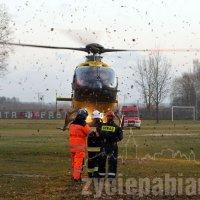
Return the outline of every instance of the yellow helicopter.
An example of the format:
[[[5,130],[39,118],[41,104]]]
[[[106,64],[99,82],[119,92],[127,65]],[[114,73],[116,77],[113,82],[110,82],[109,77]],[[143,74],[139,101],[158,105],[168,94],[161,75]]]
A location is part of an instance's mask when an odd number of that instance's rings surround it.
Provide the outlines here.
[[[107,112],[109,110],[113,110],[117,108],[118,102],[117,96],[118,88],[118,80],[113,69],[109,65],[102,61],[101,53],[120,51],[127,51],[120,49],[106,49],[101,45],[96,43],[92,43],[83,48],[72,48],[73,50],[84,51],[88,53],[86,57],[86,61],[78,65],[75,70],[73,78],[72,87],[72,94],[70,98],[66,98],[58,97],[57,100],[60,101],[72,101],[71,109],[68,113],[66,119],[65,124],[67,124],[69,120],[71,114],[80,108],[86,108],[89,114],[87,119],[87,123],[92,121],[91,117],[91,113],[96,109],[103,113]]]
[[[82,51],[88,53],[85,61],[77,66],[74,73],[72,85],[72,94],[70,98],[62,97],[57,97],[57,101],[71,101],[71,110],[67,113],[65,121],[66,126],[70,120],[70,116],[76,111],[80,108],[86,108],[89,113],[88,121],[91,121],[91,113],[96,109],[103,113],[107,112],[109,110],[116,110],[118,103],[117,95],[118,89],[118,81],[116,77],[115,72],[110,66],[103,62],[101,54],[109,52],[126,51],[139,51],[144,52],[161,51],[177,51],[184,52],[189,50],[187,49],[143,49],[139,50],[113,49],[104,48],[103,46],[97,43],[93,43],[89,44],[82,48],[65,47],[51,46],[40,45],[17,43],[4,43],[0,42],[1,45],[10,45],[28,47],[41,48],[56,49],[69,50]],[[196,51],[196,49],[190,49],[190,51]]]

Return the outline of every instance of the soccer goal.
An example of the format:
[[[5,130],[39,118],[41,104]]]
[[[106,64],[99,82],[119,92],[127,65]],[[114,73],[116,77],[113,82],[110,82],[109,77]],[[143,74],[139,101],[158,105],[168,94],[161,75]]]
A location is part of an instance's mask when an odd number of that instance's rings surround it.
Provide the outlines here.
[[[172,106],[171,111],[171,118],[173,122],[174,120],[174,110],[181,109],[185,109],[189,110],[189,108],[192,112],[192,119],[195,120],[195,114],[196,110],[195,112],[195,106]]]

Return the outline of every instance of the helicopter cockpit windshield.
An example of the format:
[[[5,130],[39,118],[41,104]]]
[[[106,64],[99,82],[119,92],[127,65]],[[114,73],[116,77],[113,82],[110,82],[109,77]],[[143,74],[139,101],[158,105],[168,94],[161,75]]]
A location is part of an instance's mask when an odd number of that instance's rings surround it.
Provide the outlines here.
[[[114,70],[110,68],[102,67],[80,66],[82,67],[77,67],[75,71],[73,83],[74,97],[79,100],[87,100],[103,102],[113,102],[116,100],[117,90],[117,86],[118,86]]]
[[[75,77],[76,85],[80,87],[86,87],[90,89],[114,89],[117,87],[117,83],[114,70],[110,68],[99,67],[95,67],[83,66],[85,67],[80,67],[76,69],[75,73]]]

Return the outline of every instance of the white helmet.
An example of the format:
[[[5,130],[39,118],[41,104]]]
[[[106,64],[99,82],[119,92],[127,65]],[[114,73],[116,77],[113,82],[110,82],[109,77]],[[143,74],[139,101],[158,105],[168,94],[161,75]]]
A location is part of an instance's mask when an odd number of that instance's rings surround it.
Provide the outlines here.
[[[99,119],[103,116],[101,114],[98,110],[94,110],[92,114],[92,118],[95,119]]]

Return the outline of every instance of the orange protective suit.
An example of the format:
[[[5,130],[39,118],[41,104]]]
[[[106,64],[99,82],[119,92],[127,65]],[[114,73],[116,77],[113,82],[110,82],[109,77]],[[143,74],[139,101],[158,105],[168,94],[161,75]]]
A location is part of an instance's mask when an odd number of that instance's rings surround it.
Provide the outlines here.
[[[75,180],[79,180],[81,179],[81,175],[84,162],[84,159],[86,155],[86,147],[87,135],[91,132],[91,128],[87,124],[84,126],[76,124],[71,124],[69,127],[69,131],[70,135],[69,139],[71,156],[71,174],[73,179]]]

